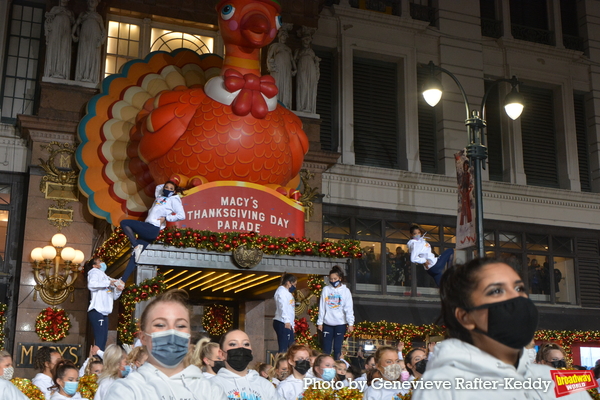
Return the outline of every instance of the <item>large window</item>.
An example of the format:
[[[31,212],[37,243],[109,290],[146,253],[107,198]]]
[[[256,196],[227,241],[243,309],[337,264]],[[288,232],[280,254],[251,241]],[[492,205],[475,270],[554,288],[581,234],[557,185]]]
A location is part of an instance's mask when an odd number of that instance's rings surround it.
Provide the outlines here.
[[[511,28],[513,37],[517,39],[544,44],[551,45],[555,45],[554,32],[548,31],[548,10],[546,0],[530,0],[526,1],[520,0],[510,0],[510,6]]]
[[[363,217],[359,214],[351,215],[338,215],[324,213],[323,220],[324,237],[331,240],[353,238],[361,241],[361,247],[363,251],[363,257],[354,261],[351,279],[357,292],[370,293],[368,292],[385,293],[403,296],[437,296],[438,292],[435,283],[422,266],[411,263],[406,242],[410,241],[409,222],[396,220],[392,217],[387,219]],[[426,236],[435,254],[440,255],[444,250],[455,247],[455,227],[447,225],[421,223],[421,228],[426,232]],[[414,215],[405,215],[408,221],[416,219]]]
[[[321,60],[319,64],[320,76],[317,89],[316,112],[320,117],[321,121],[320,128],[320,134],[321,150],[328,151],[337,151],[338,147],[336,116],[336,83],[335,62],[334,53],[330,50],[323,50],[315,49],[315,53]]]
[[[36,5],[15,1],[12,6],[10,14],[9,28],[6,52],[2,90],[1,118],[2,122],[14,123],[18,114],[33,114],[35,106],[37,87],[38,63],[40,55],[40,41],[42,34],[42,26],[44,10],[44,4]]]
[[[181,48],[186,48],[201,54],[214,52],[214,37],[216,32],[178,26],[171,26],[161,23],[150,21],[150,27],[146,26],[143,21],[134,18],[114,16],[109,15],[107,47],[105,66],[105,76],[119,72],[124,63],[130,60],[145,57],[150,51],[162,51],[169,52]]]
[[[398,110],[398,69],[396,63],[382,61],[358,57],[354,57],[353,66],[354,131],[354,148],[356,164],[395,169],[399,168],[398,154],[399,135]]]
[[[583,94],[575,94],[574,99],[575,119],[576,125],[577,147],[578,155],[579,171],[581,190],[587,192],[591,192],[591,175],[589,159],[589,149],[587,133],[587,125],[585,105],[585,99]]]
[[[555,123],[554,110],[554,96],[552,90],[527,86],[523,86],[519,91],[525,98],[527,109],[520,118],[521,122],[524,167],[528,185],[559,188]]]
[[[421,164],[421,172],[438,173],[437,152],[437,132],[436,108],[428,105],[422,95],[418,95],[418,113],[419,135],[419,157]],[[430,75],[430,69],[426,67],[418,67],[417,72],[417,84],[419,92],[422,92],[422,87],[426,80]]]

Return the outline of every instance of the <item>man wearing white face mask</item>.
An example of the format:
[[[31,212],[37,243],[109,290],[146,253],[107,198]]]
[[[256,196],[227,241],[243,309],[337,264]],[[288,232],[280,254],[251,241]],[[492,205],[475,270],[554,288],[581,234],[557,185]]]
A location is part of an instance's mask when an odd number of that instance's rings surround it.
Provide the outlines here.
[[[88,309],[88,317],[92,325],[95,341],[95,345],[99,347],[98,355],[102,357],[105,349],[108,333],[108,315],[113,311],[113,304],[121,295],[124,285],[122,281],[113,279],[106,275],[106,264],[99,258],[94,258],[86,264],[88,287],[91,293],[91,300]]]
[[[28,400],[28,398],[15,386],[9,381],[13,378],[14,369],[12,363],[12,356],[7,352],[1,349],[0,354],[0,393],[2,400]]]

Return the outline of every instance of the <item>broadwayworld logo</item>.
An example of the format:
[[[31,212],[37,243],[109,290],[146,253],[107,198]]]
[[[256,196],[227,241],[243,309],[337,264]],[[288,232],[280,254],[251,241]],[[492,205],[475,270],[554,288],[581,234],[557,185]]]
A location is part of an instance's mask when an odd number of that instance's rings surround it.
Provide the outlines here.
[[[594,379],[593,372],[588,370],[584,371],[551,370],[551,375],[555,385],[555,394],[557,398],[575,392],[591,389],[598,387],[598,382]]]

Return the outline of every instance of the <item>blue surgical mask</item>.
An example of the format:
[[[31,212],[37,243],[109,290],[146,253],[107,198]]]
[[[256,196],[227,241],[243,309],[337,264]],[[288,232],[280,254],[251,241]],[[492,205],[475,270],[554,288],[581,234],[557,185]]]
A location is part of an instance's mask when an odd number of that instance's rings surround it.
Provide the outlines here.
[[[414,234],[413,239],[418,240],[421,238],[421,235],[415,235]]]
[[[127,377],[130,373],[131,371],[131,367],[130,365],[126,365],[124,371],[121,371],[122,378],[123,378]]]
[[[164,197],[168,197],[175,192],[170,190],[164,189],[163,190],[163,195]]]
[[[106,272],[107,268],[107,265],[103,262],[101,262],[100,265],[99,269],[103,272]]]
[[[166,368],[172,368],[178,366],[188,352],[190,340],[190,334],[173,329],[164,331],[156,332],[151,334],[145,333],[152,338],[152,348],[151,353],[155,360],[162,366]]]
[[[72,396],[76,394],[78,386],[78,382],[73,382],[67,381],[69,382],[65,382],[64,385],[63,389],[66,394]]]
[[[322,375],[322,379],[325,381],[331,381],[335,378],[336,374],[336,369],[334,368],[324,368],[323,371]]]

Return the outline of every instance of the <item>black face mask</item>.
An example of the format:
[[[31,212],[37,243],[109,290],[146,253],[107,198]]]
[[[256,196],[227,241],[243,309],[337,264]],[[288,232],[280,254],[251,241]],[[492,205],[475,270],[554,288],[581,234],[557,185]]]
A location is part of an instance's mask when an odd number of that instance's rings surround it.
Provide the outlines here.
[[[227,351],[227,363],[235,370],[240,372],[245,370],[250,362],[253,360],[252,350],[245,348],[241,347],[239,348],[231,349]]]
[[[300,361],[296,361],[295,366],[296,371],[302,375],[305,375],[311,367],[310,365],[310,361],[308,360],[298,360]]]
[[[426,367],[428,360],[426,359],[422,359],[415,364],[415,371],[422,375],[423,374],[425,373]]]
[[[225,362],[223,361],[217,360],[219,361],[214,361],[214,365],[212,368],[213,371],[216,375],[220,369],[225,367]]]
[[[558,360],[556,361],[551,361],[550,363],[552,364],[553,368],[558,369],[567,368],[567,365],[565,360]]]
[[[538,321],[538,312],[536,307],[532,301],[528,298],[519,296],[512,299],[500,302],[486,304],[466,310],[469,311],[483,309],[488,309],[488,324],[487,333],[475,327],[474,331],[483,334],[500,343],[515,349],[520,349],[529,343],[533,337],[537,327]]]
[[[346,378],[346,376],[345,375],[337,374],[336,373],[336,377],[339,382],[340,380],[340,382],[345,380]]]

